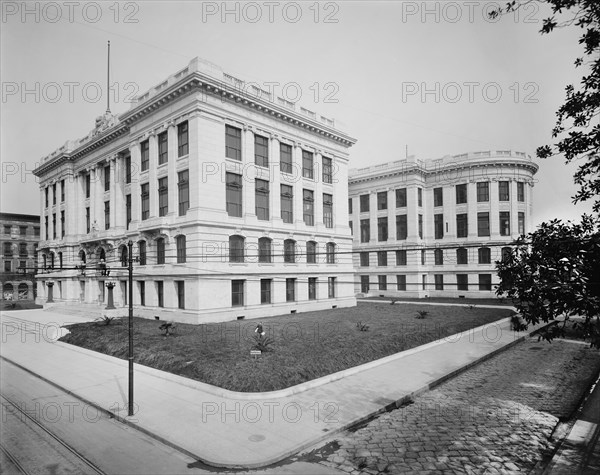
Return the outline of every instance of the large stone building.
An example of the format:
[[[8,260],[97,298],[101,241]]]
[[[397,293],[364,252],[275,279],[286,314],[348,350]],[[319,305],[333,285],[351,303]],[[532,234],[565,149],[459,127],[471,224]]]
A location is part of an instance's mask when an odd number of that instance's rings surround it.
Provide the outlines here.
[[[33,300],[35,296],[35,284],[34,279],[36,268],[36,257],[40,233],[39,216],[24,214],[0,213],[0,227],[2,247],[0,281],[2,298],[6,300]]]
[[[40,263],[47,271],[38,277],[39,302],[46,302],[50,285],[55,302],[105,305],[107,298],[106,284],[113,280],[115,305],[127,304],[127,243],[133,240],[134,271],[133,300],[136,315],[149,316],[159,314],[178,321],[199,322],[246,318],[355,305],[351,238],[347,213],[348,149],[356,140],[336,128],[334,121],[227,74],[214,65],[196,58],[181,70],[137,98],[128,111],[117,116],[108,113],[96,120],[96,127],[84,138],[66,143],[41,161],[34,173],[40,178],[42,229]]]
[[[533,178],[538,168],[526,153],[502,150],[478,152],[446,157],[437,160],[423,161],[411,158],[349,171],[349,209],[354,238],[354,260],[357,273],[355,291],[364,295],[405,296],[492,297],[497,280],[495,261],[500,260],[503,252],[517,236],[528,231],[531,222]]]

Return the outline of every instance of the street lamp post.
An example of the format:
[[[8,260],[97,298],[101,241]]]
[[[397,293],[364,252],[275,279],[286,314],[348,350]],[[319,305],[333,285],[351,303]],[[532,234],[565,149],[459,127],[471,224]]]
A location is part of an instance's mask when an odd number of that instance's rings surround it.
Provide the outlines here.
[[[128,319],[129,333],[128,337],[129,341],[129,351],[128,355],[129,367],[128,390],[129,388],[128,407],[128,415],[133,417],[134,411],[134,389],[133,385],[134,381],[133,362],[133,243],[130,239],[128,243],[128,294],[129,314]]]

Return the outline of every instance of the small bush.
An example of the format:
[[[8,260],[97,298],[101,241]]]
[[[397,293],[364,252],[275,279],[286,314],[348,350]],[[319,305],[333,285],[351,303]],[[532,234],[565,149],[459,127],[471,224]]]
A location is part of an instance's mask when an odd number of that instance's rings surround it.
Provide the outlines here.
[[[265,352],[272,351],[272,348],[269,347],[274,343],[274,339],[269,337],[263,337],[259,335],[258,335],[253,338],[255,343],[252,349],[260,350],[261,352]]]
[[[100,323],[102,323],[107,326],[111,324],[115,317],[109,317],[106,315],[102,316],[104,317],[100,317],[95,320],[96,321],[97,321]]]
[[[162,323],[159,327],[159,330],[161,330],[165,332],[164,335],[167,336],[171,335],[173,332],[175,328],[174,324],[169,322],[164,322],[166,323]]]
[[[356,326],[359,331],[361,331],[365,332],[369,330],[369,325],[366,324],[360,321],[356,323]]]
[[[417,311],[417,314],[415,318],[422,319],[429,315],[429,312],[424,310],[421,310]]]
[[[393,305],[401,299],[398,298],[392,298],[390,304]]]

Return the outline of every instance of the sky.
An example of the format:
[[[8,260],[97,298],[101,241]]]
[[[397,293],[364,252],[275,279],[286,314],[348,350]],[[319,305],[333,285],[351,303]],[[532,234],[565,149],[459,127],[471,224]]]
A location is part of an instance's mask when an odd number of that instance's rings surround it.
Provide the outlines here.
[[[39,188],[32,171],[42,158],[68,141],[85,136],[106,109],[106,42],[111,41],[111,111],[118,114],[129,109],[131,98],[160,83],[197,56],[219,65],[225,72],[247,81],[254,81],[281,96],[336,120],[337,126],[358,140],[350,150],[351,169],[405,158],[407,152],[423,160],[483,150],[516,150],[535,155],[536,147],[551,143],[556,111],[564,101],[566,84],[578,84],[583,71],[574,69],[573,62],[581,53],[578,29],[571,27],[540,35],[541,21],[549,15],[544,5],[534,3],[517,13],[492,21],[485,14],[498,4],[494,2],[309,1],[207,2],[198,1],[22,2],[2,1],[0,54],[2,97],[0,116],[0,159],[2,163],[1,212],[39,214]],[[575,164],[566,165],[562,157],[534,161],[539,165],[534,192],[533,225],[554,218],[577,220],[582,213],[591,211],[591,203],[573,205]]]

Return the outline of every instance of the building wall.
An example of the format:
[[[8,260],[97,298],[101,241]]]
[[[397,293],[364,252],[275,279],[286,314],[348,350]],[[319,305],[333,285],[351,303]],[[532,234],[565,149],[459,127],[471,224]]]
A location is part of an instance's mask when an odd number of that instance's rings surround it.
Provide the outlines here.
[[[413,158],[350,171],[349,190],[353,213],[349,216],[353,229],[354,264],[356,269],[355,291],[360,295],[408,296],[413,297],[437,296],[482,298],[495,296],[494,287],[498,282],[494,261],[501,260],[502,248],[507,247],[522,232],[529,232],[531,220],[534,176],[538,168],[525,153],[510,151],[486,151],[447,157],[433,161],[420,161]],[[396,215],[407,215],[408,230],[406,239],[396,239]],[[478,233],[478,213],[489,213],[489,237]],[[457,237],[457,214],[467,214],[468,231],[465,237]],[[378,219],[387,217],[389,237],[380,241],[378,234]],[[370,226],[370,240],[362,243],[360,221],[368,218]],[[489,196],[487,201],[478,201],[477,183],[487,183]],[[406,206],[396,207],[396,190],[406,188]],[[468,202],[457,204],[457,188],[466,184]],[[441,214],[443,236],[435,238],[435,214]],[[479,253],[481,248],[490,248],[490,263],[479,263]],[[508,183],[509,193],[508,200],[500,200],[499,191],[500,183]],[[500,229],[500,212],[509,214],[510,229]],[[360,212],[360,195],[369,197],[369,212]],[[387,195],[387,209],[378,210],[378,193]],[[467,263],[458,263],[457,248],[467,249]],[[434,189],[442,189],[442,206],[434,206]],[[406,264],[396,265],[396,251],[406,251]],[[388,265],[380,265],[377,252],[386,252]],[[397,276],[406,276],[406,291],[397,285]],[[368,265],[361,265],[360,252],[369,252]],[[466,275],[468,286],[458,285],[458,275]],[[491,286],[485,282],[480,286],[480,275],[490,276]],[[418,233],[419,214],[423,217],[423,236]],[[387,276],[387,289],[379,285],[380,276]],[[436,264],[435,252],[442,253],[442,264]],[[361,277],[370,283],[369,291],[361,285]],[[418,188],[422,189],[422,206],[418,204]],[[524,218],[523,229],[519,229],[519,212]],[[518,189],[521,185],[525,196],[518,196]]]
[[[143,96],[129,111],[116,118],[109,117],[86,138],[72,142],[45,158],[36,173],[40,178],[42,225],[41,260],[48,263],[54,253],[55,268],[38,277],[40,302],[48,298],[47,284],[53,281],[53,300],[104,304],[107,298],[106,281],[115,280],[114,297],[117,307],[127,305],[127,271],[121,264],[122,249],[132,240],[135,258],[140,256],[140,241],[146,242],[147,264],[134,263],[133,302],[139,315],[151,316],[158,313],[180,320],[195,322],[258,317],[291,312],[355,305],[351,239],[347,211],[347,190],[348,148],[356,141],[333,127],[332,121],[308,111],[299,114],[295,106],[279,107],[280,99],[271,97],[250,102],[231,77],[209,65],[193,59],[189,66]],[[230,216],[226,208],[226,172],[242,176],[242,216]],[[255,208],[255,182],[257,178],[269,182],[269,220],[258,219]],[[241,161],[226,157],[226,125],[241,129]],[[279,190],[282,184],[293,187],[294,222],[282,222]],[[178,172],[189,171],[189,210],[181,217],[179,212]],[[233,234],[245,238],[245,260],[241,263],[229,261],[229,239]],[[268,138],[268,167],[255,165],[255,135]],[[314,191],[314,225],[303,222],[303,189]],[[293,146],[293,173],[280,171],[280,142]],[[273,247],[272,263],[257,262],[258,239],[271,238]],[[178,156],[178,125],[188,123],[189,153]],[[314,179],[302,177],[302,150],[314,153]],[[159,180],[166,177],[168,186],[168,212],[159,217]],[[232,280],[245,280],[243,306],[232,306]],[[326,226],[323,215],[323,193],[333,195],[333,227]],[[283,242],[289,238],[297,242],[296,263],[284,263]],[[168,137],[168,161],[160,166],[158,157],[159,135],[166,132]],[[273,279],[271,303],[261,303],[260,279]],[[310,240],[320,245],[316,264],[306,262],[306,242]],[[286,302],[286,278],[297,278],[296,301]],[[186,236],[186,262],[177,262],[176,237]],[[149,184],[149,218],[142,219],[142,185]],[[141,170],[141,143],[148,140],[150,164],[147,170]],[[323,178],[323,156],[333,159],[332,184]],[[184,310],[178,307],[177,281],[185,282]],[[325,244],[335,243],[335,263],[326,262]],[[317,278],[316,299],[308,299],[308,278]],[[165,264],[158,264],[158,242],[161,238],[165,243]],[[131,195],[131,222],[126,223],[126,196]],[[334,298],[329,296],[328,278],[336,278]],[[98,268],[102,256],[110,271],[108,277]],[[126,180],[127,157],[131,157],[131,184]],[[109,190],[105,190],[105,166],[110,168]],[[163,306],[159,306],[159,282],[163,282]],[[110,203],[108,230],[104,210],[105,202]],[[86,197],[86,177],[90,175],[90,198]],[[63,269],[57,268],[59,251],[63,257]],[[64,236],[60,217],[61,211],[65,212]],[[87,262],[83,270],[80,254],[83,250]],[[145,299],[142,303],[141,286],[145,287]],[[85,209],[89,208],[89,233]],[[50,196],[46,207],[46,189]],[[54,205],[54,184],[57,197]]]

